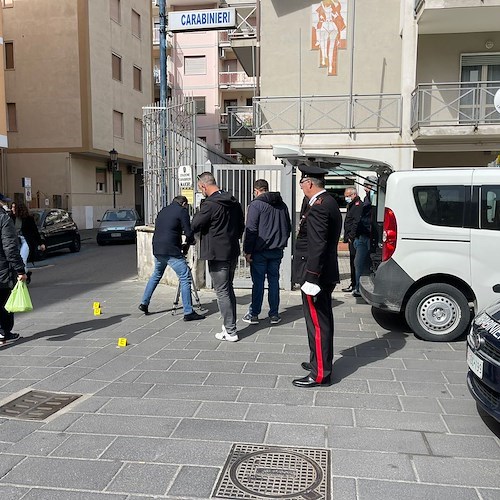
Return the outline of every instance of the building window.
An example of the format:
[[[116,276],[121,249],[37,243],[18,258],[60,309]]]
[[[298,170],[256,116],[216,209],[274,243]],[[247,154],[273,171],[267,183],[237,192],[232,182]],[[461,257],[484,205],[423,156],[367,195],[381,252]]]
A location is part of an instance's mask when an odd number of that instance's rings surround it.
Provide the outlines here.
[[[105,193],[106,191],[106,180],[107,170],[104,168],[96,168],[96,192],[99,193]]]
[[[14,55],[13,42],[5,42],[5,69],[14,69]]]
[[[121,194],[122,192],[122,173],[120,170],[116,170],[114,173],[114,178],[115,190],[114,188],[115,193],[117,193]]]
[[[141,17],[139,13],[132,9],[132,34],[137,37],[141,39]]]
[[[142,73],[141,69],[135,66],[133,68],[133,86],[134,90],[141,91],[142,91]]]
[[[113,79],[121,82],[122,80],[122,62],[121,57],[115,54],[112,54],[112,77]]]
[[[2,0],[2,7],[5,8],[10,8],[14,6],[14,0]]]
[[[110,18],[118,23],[122,22],[121,21],[121,1],[119,0],[110,0]]]
[[[7,103],[7,121],[8,131],[10,132],[14,132],[18,131],[17,124],[17,119],[16,104],[14,103]]]
[[[184,56],[184,75],[195,75],[206,74],[206,56]]]
[[[196,114],[199,115],[205,115],[206,113],[206,97],[204,96],[202,97],[194,97],[195,106]]]
[[[124,134],[123,119],[123,113],[119,112],[120,111],[113,110],[113,135],[116,137],[123,138]]]
[[[142,135],[143,129],[142,124],[142,120],[135,118],[134,121],[134,141],[137,143],[142,143]]]

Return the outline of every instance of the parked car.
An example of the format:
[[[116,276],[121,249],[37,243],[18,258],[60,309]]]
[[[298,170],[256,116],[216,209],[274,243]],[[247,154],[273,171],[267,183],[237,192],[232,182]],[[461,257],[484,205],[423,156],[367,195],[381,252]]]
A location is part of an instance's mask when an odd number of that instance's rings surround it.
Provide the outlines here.
[[[476,401],[478,406],[500,422],[500,300],[477,315],[473,321],[471,329],[467,339],[467,360],[468,368],[467,381],[469,390]]]
[[[313,164],[325,169],[328,175],[362,179],[375,172],[378,177],[371,232],[375,237],[372,256],[372,275],[361,277],[360,292],[364,299],[375,308],[404,315],[412,331],[422,339],[433,341],[452,341],[467,332],[473,315],[497,300],[500,292],[500,271],[496,250],[500,244],[500,169],[489,167],[467,168],[429,168],[394,172],[390,166],[381,161],[305,152],[293,146],[274,146],[273,155],[296,167],[302,163]]]
[[[72,252],[79,252],[81,247],[81,241],[79,231],[69,212],[65,210],[48,208],[50,209],[31,209],[30,212],[33,216],[37,225],[39,232],[45,246],[45,251],[38,251],[35,258],[44,258],[48,253],[67,248]]]
[[[98,244],[101,245],[112,242],[136,242],[136,234],[135,227],[142,224],[139,215],[135,209],[123,208],[121,209],[111,209],[106,211],[101,219],[97,219],[100,222],[96,239]]]

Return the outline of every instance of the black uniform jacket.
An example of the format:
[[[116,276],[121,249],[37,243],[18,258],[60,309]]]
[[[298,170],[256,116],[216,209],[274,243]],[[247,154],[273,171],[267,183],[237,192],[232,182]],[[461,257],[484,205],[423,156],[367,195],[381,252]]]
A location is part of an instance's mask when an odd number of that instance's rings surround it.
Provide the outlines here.
[[[194,240],[193,231],[190,225],[189,214],[187,209],[182,207],[175,201],[160,211],[155,222],[155,232],[153,238],[153,255],[166,255],[179,258],[182,257],[181,246],[181,237],[184,232],[187,244],[193,244]]]
[[[217,191],[205,199],[202,203],[199,210],[194,216],[192,222],[192,227],[195,233],[200,232],[200,259],[205,260],[225,261],[236,259],[240,253],[240,240],[243,234],[244,228],[244,216],[242,208],[239,202],[227,192],[223,191]]]
[[[337,250],[342,224],[342,219],[338,205],[332,196],[326,192],[318,196],[311,207],[306,198],[303,203],[301,213],[293,263],[294,282],[301,284],[307,281],[319,285],[332,285],[339,282],[339,274]]]
[[[26,270],[22,259],[20,253],[19,239],[16,233],[14,224],[10,217],[4,210],[0,208],[0,288],[11,288],[15,282],[17,274],[23,274]]]
[[[344,242],[353,241],[356,236],[357,227],[362,215],[363,207],[363,203],[358,195],[347,205],[347,211],[344,224]]]

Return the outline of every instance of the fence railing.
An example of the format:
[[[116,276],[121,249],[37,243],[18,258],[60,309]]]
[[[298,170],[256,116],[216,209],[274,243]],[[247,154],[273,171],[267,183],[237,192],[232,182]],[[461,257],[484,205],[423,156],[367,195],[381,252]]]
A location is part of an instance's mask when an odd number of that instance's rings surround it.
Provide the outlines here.
[[[411,125],[412,131],[425,126],[473,125],[478,126],[484,124],[500,124],[500,114],[495,110],[494,97],[500,86],[500,81],[481,81],[479,82],[463,82],[419,84],[412,94],[412,116]]]
[[[255,87],[256,83],[256,78],[248,76],[245,71],[239,71],[235,72],[219,72],[219,84],[224,86],[245,87]]]
[[[339,133],[362,132],[401,132],[401,94],[374,94],[372,95],[357,95],[285,97],[260,97],[254,98],[255,133],[263,135],[281,133]]]
[[[253,139],[255,136],[253,129],[254,122],[253,107],[249,106],[236,106],[234,107],[228,107],[227,110],[228,136],[229,139]]]

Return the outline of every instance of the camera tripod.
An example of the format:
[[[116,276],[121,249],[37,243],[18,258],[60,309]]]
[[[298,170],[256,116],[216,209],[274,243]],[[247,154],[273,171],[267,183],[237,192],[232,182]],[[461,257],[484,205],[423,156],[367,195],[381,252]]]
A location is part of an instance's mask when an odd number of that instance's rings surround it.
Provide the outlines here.
[[[190,291],[192,299],[196,302],[196,307],[201,308],[202,307],[200,301],[197,288],[193,277],[191,268],[188,264],[188,267],[190,282]],[[172,308],[172,315],[174,315],[176,310],[183,306],[179,306],[179,301],[181,294],[181,282],[179,281],[175,297]]]

